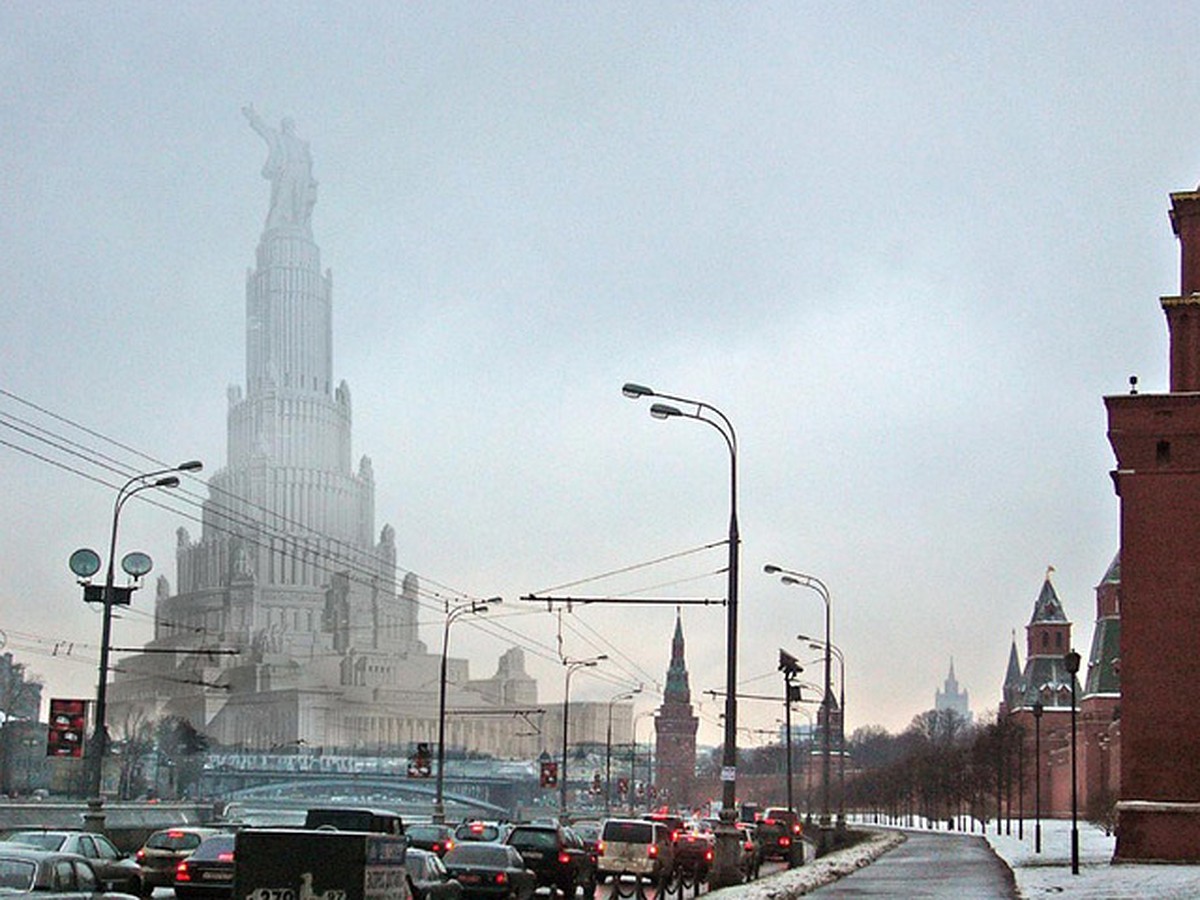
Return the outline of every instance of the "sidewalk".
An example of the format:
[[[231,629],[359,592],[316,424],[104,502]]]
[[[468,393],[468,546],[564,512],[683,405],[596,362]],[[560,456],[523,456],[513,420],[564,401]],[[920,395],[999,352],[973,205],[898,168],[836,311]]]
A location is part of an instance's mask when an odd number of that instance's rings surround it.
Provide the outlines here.
[[[1157,900],[1182,900],[1200,897],[1200,866],[1148,864],[1111,865],[1116,837],[1106,837],[1100,829],[1083,822],[1079,823],[1080,875],[1071,875],[1071,822],[1059,820],[1042,820],[1042,854],[1035,854],[1033,822],[1026,820],[1023,841],[1016,837],[1016,822],[1011,836],[987,833],[987,839],[997,854],[1012,869],[1021,897],[1035,898],[1047,895],[1093,900],[1142,900],[1151,896]]]
[[[1116,841],[1088,823],[1079,824],[1080,854],[1080,875],[1070,874],[1070,821],[1042,820],[1042,854],[1034,853],[1034,825],[1026,820],[1023,840],[1017,838],[1017,826],[1014,821],[1012,836],[998,835],[991,829],[985,837],[998,856],[1012,869],[1020,896],[1029,900],[1049,895],[1086,900],[1193,900],[1200,897],[1200,866],[1110,864]],[[904,841],[903,831],[859,824],[874,833],[868,841],[847,850],[835,852],[796,869],[751,883],[710,893],[714,900],[781,900],[798,897],[853,872]]]

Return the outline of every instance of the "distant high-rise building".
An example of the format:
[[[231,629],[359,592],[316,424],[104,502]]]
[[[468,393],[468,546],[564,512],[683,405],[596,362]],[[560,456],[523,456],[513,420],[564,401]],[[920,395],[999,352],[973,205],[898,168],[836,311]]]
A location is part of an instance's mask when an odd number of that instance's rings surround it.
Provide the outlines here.
[[[311,747],[404,750],[414,743],[436,741],[440,655],[429,654],[418,635],[419,582],[411,572],[397,586],[395,533],[389,525],[376,532],[374,474],[369,457],[352,464],[350,390],[344,381],[334,383],[332,352],[332,278],[312,237],[311,214],[317,197],[308,144],[297,138],[289,119],[274,130],[247,107],[246,116],[269,146],[263,175],[271,181],[270,207],[253,268],[246,274],[246,380],[228,391],[228,464],[211,478],[198,537],[178,529],[176,592],[163,577],[157,583],[155,636],[142,655],[122,661],[110,695],[108,721],[116,734],[161,715],[180,715],[220,744],[262,749],[304,743]],[[541,747],[489,711],[535,707],[538,686],[525,671],[522,650],[504,652],[494,677],[472,681],[466,659],[448,660],[448,707],[484,711],[477,715],[454,715],[447,723],[448,745],[504,756],[534,756]]]
[[[943,689],[935,691],[935,711],[947,710],[957,713],[968,725],[972,720],[972,714],[969,708],[969,698],[967,689],[960,690],[955,674],[953,659],[951,659],[948,675],[944,683]]]
[[[655,782],[661,798],[674,809],[690,808],[695,798],[696,737],[699,721],[692,708],[688,673],[684,656],[685,649],[681,618],[677,611],[677,616],[663,701],[655,718],[656,732],[655,750],[656,766]]]

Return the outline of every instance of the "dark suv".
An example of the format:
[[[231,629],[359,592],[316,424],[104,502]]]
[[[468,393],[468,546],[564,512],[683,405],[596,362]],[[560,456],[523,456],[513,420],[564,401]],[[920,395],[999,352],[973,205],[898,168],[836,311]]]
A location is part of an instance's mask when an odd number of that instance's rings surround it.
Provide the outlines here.
[[[595,864],[582,839],[571,828],[550,824],[543,825],[523,824],[513,827],[505,839],[505,843],[515,848],[520,854],[526,866],[536,874],[539,888],[545,886],[558,891],[566,898],[574,898],[577,886],[583,888],[586,898],[595,893],[596,879]]]
[[[769,807],[761,813],[757,829],[762,849],[762,858],[779,858],[788,861],[789,866],[797,861],[803,862],[803,847],[801,843],[802,826],[796,813],[785,808],[777,807]]]

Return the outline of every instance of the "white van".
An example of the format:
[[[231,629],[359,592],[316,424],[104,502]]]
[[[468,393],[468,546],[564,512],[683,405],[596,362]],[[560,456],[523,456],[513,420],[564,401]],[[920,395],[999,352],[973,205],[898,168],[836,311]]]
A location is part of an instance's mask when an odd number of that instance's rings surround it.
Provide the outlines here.
[[[625,874],[647,876],[656,883],[667,878],[673,867],[673,846],[669,829],[661,823],[642,819],[612,818],[603,823],[597,848],[597,875],[600,882]]]

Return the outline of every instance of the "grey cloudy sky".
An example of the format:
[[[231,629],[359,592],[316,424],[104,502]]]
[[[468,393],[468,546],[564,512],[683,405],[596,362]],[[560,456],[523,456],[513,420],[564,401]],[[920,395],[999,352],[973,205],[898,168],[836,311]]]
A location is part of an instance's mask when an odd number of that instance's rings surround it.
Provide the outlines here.
[[[1200,177],[1195,4],[385,3],[0,4],[0,261],[1,441],[0,630],[55,697],[93,693],[100,616],[83,605],[65,560],[80,545],[106,552],[113,491],[12,446],[68,460],[12,427],[16,415],[137,466],[145,461],[26,406],[24,400],[168,463],[198,456],[212,473],[225,462],[225,388],[244,379],[244,281],[265,216],[264,146],[239,113],[248,101],[271,123],[289,115],[312,146],[320,186],[313,231],[334,281],[334,367],[354,396],[355,452],[374,459],[378,523],[396,527],[399,562],[444,595],[504,596],[496,622],[521,631],[545,701],[561,699],[557,620],[519,596],[724,539],[728,514],[728,455],[716,432],[690,421],[658,422],[619,393],[629,379],[717,405],[738,429],[742,551],[741,679],[747,691],[777,692],[776,651],[823,627],[820,598],[762,575],[767,561],[816,574],[833,590],[834,639],[848,654],[848,724],[900,728],[931,703],[951,658],[976,710],[995,707],[1013,628],[1020,642],[1047,565],[1086,650],[1097,584],[1117,548],[1117,516],[1102,400],[1138,373],[1144,391],[1166,389],[1166,333],[1157,298],[1178,291],[1178,250],[1167,220],[1168,192],[1191,189]],[[674,610],[591,606],[563,617],[561,650],[573,658],[608,652],[611,663],[572,682],[574,698],[606,699],[632,680],[662,686]],[[683,610],[693,693],[701,704],[702,740],[718,740],[720,704],[704,692],[724,688],[724,615],[718,606]],[[595,594],[649,589],[654,596],[722,596],[720,548],[572,591]],[[123,512],[120,550],[144,549],[174,583],[174,531],[186,518],[136,501]],[[502,642],[463,623],[453,641],[478,675],[491,674]],[[116,627],[118,646],[149,636],[152,587]],[[739,720],[750,729],[775,728],[779,705],[745,702]],[[427,610],[423,638],[440,649],[439,615]]]

